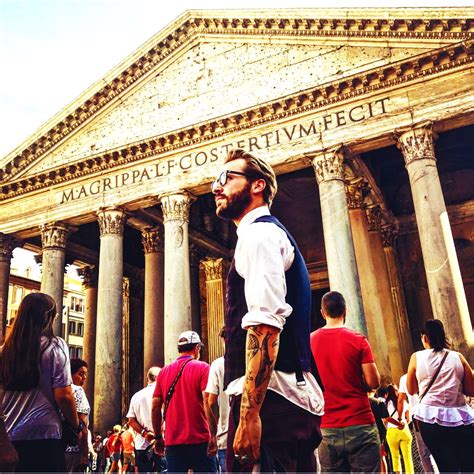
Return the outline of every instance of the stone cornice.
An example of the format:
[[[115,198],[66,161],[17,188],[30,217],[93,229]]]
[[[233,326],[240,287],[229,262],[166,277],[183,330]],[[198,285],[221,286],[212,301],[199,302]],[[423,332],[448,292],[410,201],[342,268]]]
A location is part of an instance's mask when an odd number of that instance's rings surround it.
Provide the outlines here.
[[[237,113],[203,122],[193,126],[164,134],[114,150],[42,172],[7,183],[6,181],[18,174],[49,149],[28,148],[11,160],[0,172],[0,182],[4,183],[0,189],[0,201],[9,198],[81,177],[95,174],[167,152],[209,141],[265,123],[274,122],[296,115],[332,105],[344,101],[442,72],[474,62],[474,39],[427,52],[395,63],[359,73],[309,89],[243,110]]]

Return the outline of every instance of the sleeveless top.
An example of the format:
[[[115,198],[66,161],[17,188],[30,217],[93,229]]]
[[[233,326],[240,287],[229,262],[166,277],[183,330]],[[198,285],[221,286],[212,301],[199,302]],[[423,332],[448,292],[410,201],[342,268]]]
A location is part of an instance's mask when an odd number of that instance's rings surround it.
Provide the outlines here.
[[[418,405],[413,410],[413,417],[426,423],[435,424],[451,427],[474,424],[474,411],[466,403],[462,390],[462,382],[464,375],[464,368],[458,354],[453,351],[448,351],[448,355],[434,383]],[[416,375],[419,387],[419,394],[423,394],[431,381],[441,362],[446,350],[436,352],[432,349],[425,350],[416,352]]]

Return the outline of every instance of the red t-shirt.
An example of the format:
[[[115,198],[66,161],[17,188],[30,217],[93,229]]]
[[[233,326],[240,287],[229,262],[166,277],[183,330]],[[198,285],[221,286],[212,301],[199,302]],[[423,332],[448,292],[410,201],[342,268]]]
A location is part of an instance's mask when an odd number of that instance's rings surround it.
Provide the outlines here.
[[[122,447],[123,445],[122,440],[120,435],[116,433],[113,433],[109,438],[107,443],[107,447],[110,453],[121,453],[122,451]]]
[[[166,414],[165,431],[165,446],[185,444],[196,444],[208,442],[210,438],[210,434],[204,410],[202,391],[203,393],[207,385],[210,367],[207,363],[193,360],[186,365],[176,386]],[[158,375],[153,396],[163,398],[163,407],[169,389],[184,362],[191,356],[179,356],[176,361],[163,368]]]
[[[322,418],[321,428],[339,428],[357,425],[374,424],[375,420],[371,409],[367,394],[362,381],[362,364],[374,362],[372,350],[365,336],[347,328],[321,329],[312,333],[310,339],[312,353],[317,365],[324,387],[325,413]]]

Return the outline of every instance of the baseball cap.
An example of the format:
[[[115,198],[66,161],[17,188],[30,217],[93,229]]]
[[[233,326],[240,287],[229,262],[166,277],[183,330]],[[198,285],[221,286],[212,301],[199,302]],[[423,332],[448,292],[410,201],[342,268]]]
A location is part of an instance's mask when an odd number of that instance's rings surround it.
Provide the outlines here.
[[[190,344],[198,344],[202,346],[204,345],[201,341],[201,340],[197,332],[193,331],[185,331],[179,335],[178,342],[178,346],[180,346]]]

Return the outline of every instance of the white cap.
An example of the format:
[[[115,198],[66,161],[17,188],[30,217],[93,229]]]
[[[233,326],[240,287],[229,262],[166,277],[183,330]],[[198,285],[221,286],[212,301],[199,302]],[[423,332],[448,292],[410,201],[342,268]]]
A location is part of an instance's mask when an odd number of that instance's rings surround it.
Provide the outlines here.
[[[193,331],[185,331],[179,335],[178,342],[178,346],[181,346],[189,344],[198,344],[202,346],[204,346],[203,345],[199,336],[197,332]]]

